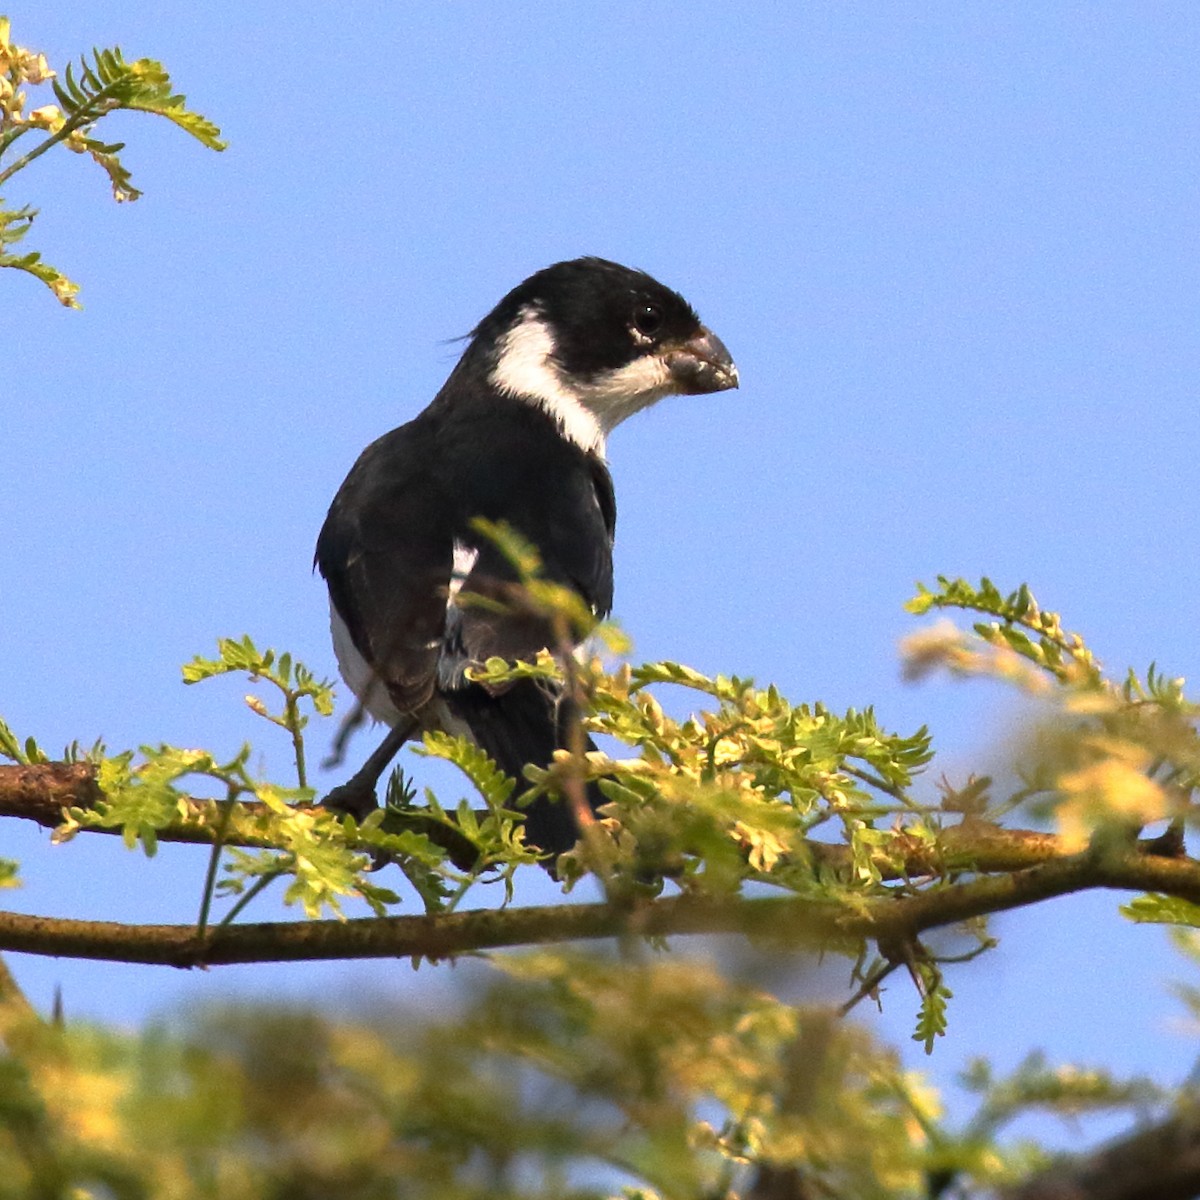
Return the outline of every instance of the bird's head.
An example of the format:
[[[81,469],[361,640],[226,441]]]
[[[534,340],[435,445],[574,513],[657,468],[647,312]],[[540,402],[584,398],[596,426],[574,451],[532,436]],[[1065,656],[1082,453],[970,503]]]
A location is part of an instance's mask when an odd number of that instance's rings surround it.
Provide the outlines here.
[[[474,345],[487,349],[490,381],[496,388],[542,407],[560,422],[564,434],[588,450],[602,451],[607,434],[624,419],[669,394],[701,394],[738,387],[738,372],[728,351],[681,296],[643,272],[591,256],[560,263],[541,270],[513,289],[473,332]]]

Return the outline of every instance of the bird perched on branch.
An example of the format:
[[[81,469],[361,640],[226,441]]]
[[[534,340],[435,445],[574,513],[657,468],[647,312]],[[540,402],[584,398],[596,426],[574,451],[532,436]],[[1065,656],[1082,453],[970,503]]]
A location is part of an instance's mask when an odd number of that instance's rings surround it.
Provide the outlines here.
[[[460,594],[493,595],[518,581],[513,565],[472,523],[477,517],[506,524],[539,550],[544,578],[573,589],[599,618],[610,613],[613,596],[612,551],[616,512],[613,484],[604,460],[606,437],[619,422],[667,395],[709,393],[737,387],[738,372],[726,348],[682,297],[643,272],[589,256],[544,268],[513,289],[476,327],[460,360],[435,398],[416,418],[379,438],[364,450],[334,498],[317,543],[315,563],[328,585],[334,646],[341,674],[368,714],[392,728],[352,780],[331,792],[325,803],[361,816],[376,805],[376,782],[403,742],[430,728],[468,734],[506,772],[521,780],[524,764],[546,765],[564,743],[566,703],[529,678],[492,688],[467,680],[466,669],[491,657],[531,660],[545,647],[558,651],[546,619],[455,602]],[[568,807],[539,797],[526,813],[525,840],[550,856],[573,846],[579,831]]]

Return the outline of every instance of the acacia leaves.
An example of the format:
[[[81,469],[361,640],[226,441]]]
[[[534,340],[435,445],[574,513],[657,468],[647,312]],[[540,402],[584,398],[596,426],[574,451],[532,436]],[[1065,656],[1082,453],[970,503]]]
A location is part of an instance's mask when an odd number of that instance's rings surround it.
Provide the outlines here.
[[[56,268],[42,261],[40,253],[36,251],[28,251],[22,254],[12,252],[7,248],[17,244],[26,236],[30,229],[37,211],[27,206],[17,210],[6,211],[0,204],[0,267],[9,267],[23,271],[47,285],[65,307],[79,307],[75,300],[79,287]]]
[[[283,901],[300,906],[310,919],[329,913],[342,916],[342,899],[355,896],[378,915],[400,898],[367,876],[373,831],[350,828],[340,815],[312,805],[314,794],[306,784],[303,732],[312,714],[330,715],[333,702],[332,686],[289,655],[257,647],[249,637],[219,640],[217,659],[196,657],[182,669],[186,684],[239,672],[253,683],[270,683],[279,697],[277,710],[255,694],[245,698],[252,712],[290,735],[297,779],[291,786],[258,778],[247,766],[253,752],[247,742],[232,759],[222,762],[208,751],[159,745],[100,758],[96,777],[104,798],[89,808],[69,808],[55,837],[62,842],[84,829],[119,829],[128,846],[140,844],[153,855],[163,829],[189,829],[212,840],[212,855],[201,901],[201,926],[206,925],[213,895],[237,898],[225,920],[230,920],[276,879],[288,879]],[[403,848],[414,856],[421,853],[420,839],[408,839]],[[223,855],[224,871],[216,869]]]
[[[32,736],[22,741],[2,718],[0,718],[0,757],[5,758],[16,764],[44,763],[50,760]]]
[[[874,906],[933,905],[980,865],[965,847],[988,845],[984,832],[1017,809],[1054,818],[1060,829],[1056,852],[1125,853],[1142,823],[1187,815],[1200,770],[1195,708],[1179,681],[1155,669],[1114,682],[1105,676],[1084,642],[1022,588],[1011,594],[943,579],[940,592],[923,591],[913,607],[955,609],[988,617],[970,629],[937,632],[938,651],[916,634],[924,663],[1008,680],[1037,695],[1045,718],[1030,734],[1013,775],[924,781],[933,754],[927,730],[895,734],[868,708],[835,713],[819,702],[793,703],[776,687],[733,675],[710,676],[669,660],[629,666],[601,654],[544,653],[533,663],[490,661],[477,669],[491,688],[521,678],[573,698],[584,727],[602,748],[561,750],[548,765],[527,767],[523,781],[508,779],[475,745],[442,733],[428,733],[417,752],[457,766],[468,794],[417,793],[400,771],[392,778],[385,807],[358,821],[314,805],[306,774],[304,736],[311,717],[332,712],[333,687],[286,654],[259,648],[249,637],[219,640],[216,658],[197,657],[183,669],[187,684],[242,674],[258,686],[246,706],[290,739],[296,778],[284,784],[249,771],[249,746],[225,761],[205,750],[161,746],[113,755],[93,751],[103,800],[68,811],[59,838],[89,827],[112,829],[151,852],[165,833],[213,842],[199,925],[206,928],[211,900],[227,896],[226,924],[276,880],[306,915],[349,915],[346,902],[361,902],[375,915],[417,902],[431,917],[449,913],[480,885],[500,883],[511,898],[514,873],[538,858],[522,840],[523,808],[538,796],[566,804],[581,781],[594,782],[605,798],[594,829],[555,865],[568,888],[592,872],[602,875],[608,900],[639,905],[670,889],[701,905],[734,903],[766,887],[855,920]],[[859,958],[854,979],[868,996],[890,972],[904,967],[922,999],[915,1037],[929,1049],[946,1030],[949,992],[943,967],[991,947],[981,918],[966,928],[977,949],[940,958],[911,931],[881,939],[874,960],[862,933],[828,944]],[[515,585],[509,601],[574,635],[574,616],[553,590],[523,591]],[[1169,900],[1147,897],[1125,910],[1133,919],[1190,924],[1193,911]],[[0,725],[0,753],[37,765],[45,752]],[[390,890],[367,868],[395,863],[407,887]],[[1029,865],[1006,844],[998,872]],[[513,553],[535,571],[537,559],[517,546]]]
[[[677,663],[659,662],[605,673],[596,659],[580,669],[593,715],[586,721],[591,732],[613,736],[634,751],[634,758],[589,754],[585,773],[600,780],[612,803],[604,812],[618,836],[630,831],[644,859],[656,847],[669,858],[672,876],[683,885],[726,890],[750,878],[805,892],[815,883],[805,841],[829,827],[860,855],[862,879],[878,882],[876,823],[919,808],[907,791],[932,754],[926,730],[903,736],[884,731],[870,710],[834,714],[821,704],[792,704],[774,687],[759,688],[752,680],[720,676],[711,678]],[[678,685],[716,700],[717,705],[679,718],[670,715],[655,692],[661,685]],[[543,774],[532,772],[542,789],[561,784],[561,766]]]
[[[117,202],[134,201],[141,195],[120,157],[125,143],[105,141],[93,135],[97,124],[115,110],[141,111],[164,117],[214,151],[226,149],[219,130],[210,120],[187,108],[185,96],[175,93],[168,74],[159,62],[145,58],[127,62],[119,48],[93,50],[59,77],[43,55],[11,43],[9,19],[0,17],[0,187],[50,149],[61,145],[74,152],[89,155],[106,173]],[[21,270],[47,285],[64,306],[78,308],[78,286],[34,251],[19,254],[8,249],[27,235],[37,211],[27,206],[8,211],[0,199],[0,266]],[[28,94],[21,89],[49,85],[58,103],[27,109]],[[5,165],[4,156],[23,138],[34,143],[24,154]]]
[[[128,63],[119,48],[93,50],[90,62],[86,55],[81,59],[77,76],[69,63],[61,80],[51,80],[52,87],[67,120],[89,123],[108,112],[121,108],[151,113],[167,118],[212,150],[224,150],[227,144],[221,140],[219,128],[204,116],[187,109],[185,96],[173,92],[169,75],[160,63],[144,58]]]
[[[938,626],[931,633],[914,635],[905,640],[909,675],[918,676],[934,666],[948,666],[962,674],[978,673],[1017,678],[1036,691],[1045,689],[1037,677],[1022,673],[1006,653],[1040,668],[1059,683],[1075,686],[1099,686],[1102,670],[1080,635],[1064,631],[1059,614],[1042,610],[1026,584],[1005,596],[986,576],[977,587],[960,578],[938,577],[935,591],[918,582],[918,594],[906,603],[907,611],[921,616],[933,609],[953,609],[992,616],[997,620],[974,623],[972,627],[979,640],[1001,654],[980,657],[952,626]]]
[[[986,676],[1012,683],[1039,701],[1039,718],[1025,735],[1014,768],[1020,783],[1006,795],[995,795],[991,779],[975,791],[975,811],[997,818],[1022,805],[1036,815],[1051,816],[1070,847],[1100,849],[1110,837],[1123,845],[1145,824],[1185,819],[1191,812],[1200,780],[1200,706],[1185,697],[1182,679],[1167,676],[1152,663],[1143,676],[1131,670],[1122,680],[1111,679],[1080,635],[1066,631],[1058,614],[1041,609],[1027,585],[1005,595],[986,577],[977,587],[963,580],[939,577],[936,591],[918,584],[918,594],[906,607],[919,614],[938,608],[986,615],[995,619],[973,623],[968,632],[945,621],[906,638],[902,646],[910,676],[921,676],[939,668],[959,676]]]
[[[183,680],[187,685],[232,672],[245,672],[253,682],[267,681],[282,694],[283,710],[275,714],[257,695],[247,695],[244,702],[255,714],[286,730],[292,735],[298,786],[302,789],[307,787],[307,771],[301,734],[310,718],[302,712],[303,703],[308,702],[319,716],[332,715],[334,700],[333,686],[329,681],[317,678],[309,669],[286,653],[278,655],[271,649],[259,652],[247,634],[241,640],[218,638],[218,659],[206,659],[198,655],[183,667]]]

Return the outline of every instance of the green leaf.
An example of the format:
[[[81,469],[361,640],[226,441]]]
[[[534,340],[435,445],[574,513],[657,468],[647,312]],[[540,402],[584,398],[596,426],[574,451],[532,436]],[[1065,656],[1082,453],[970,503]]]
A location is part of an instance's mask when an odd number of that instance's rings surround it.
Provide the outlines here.
[[[32,736],[26,738],[23,743],[6,723],[0,718],[0,756],[20,764],[28,765],[50,762],[49,758]]]
[[[5,250],[6,246],[15,245],[27,235],[38,211],[27,206],[17,210],[0,210],[0,266],[22,271],[43,283],[52,290],[61,303],[67,307],[80,308],[75,298],[80,288],[61,272],[42,260],[39,252],[32,251],[21,254],[10,253]]]
[[[169,76],[160,63],[145,58],[128,64],[119,49],[94,49],[90,59],[84,55],[77,67],[70,63],[62,75],[49,79],[63,117],[49,125],[12,124],[0,111],[0,153],[12,146],[18,137],[36,131],[45,134],[33,148],[0,171],[0,186],[47,151],[61,145],[80,153],[88,153],[107,174],[117,202],[136,200],[140,196],[119,156],[125,144],[110,143],[93,136],[94,125],[110,113],[120,109],[149,112],[168,119],[214,151],[226,148],[213,122],[187,108],[185,97],[173,92]],[[0,212],[0,266],[25,272],[48,286],[64,306],[77,308],[78,286],[58,269],[42,261],[36,250],[19,255],[4,249],[25,237],[36,212],[31,208]],[[20,66],[14,65],[4,73],[6,86],[21,84]]]
[[[124,143],[105,144],[97,139],[85,138],[83,144],[89,154],[108,174],[112,188],[114,198],[118,203],[136,200],[142,195],[142,191],[132,186],[130,172],[125,169],[118,156],[118,152],[124,148]]]
[[[361,850],[351,848],[338,834],[341,822],[335,813],[322,809],[291,809],[276,825],[278,839],[288,854],[287,869],[294,876],[284,895],[285,904],[300,904],[310,919],[317,919],[327,911],[340,918],[344,915],[340,902],[342,897],[357,896],[366,899],[378,915],[382,916],[385,890],[367,882],[361,875],[370,860]]]
[[[21,764],[24,760],[23,752],[20,741],[5,721],[0,717],[0,756]]]
[[[913,1040],[923,1044],[926,1054],[932,1054],[934,1043],[937,1038],[945,1035],[947,1027],[947,1001],[953,994],[942,982],[938,971],[936,984],[927,987],[923,995],[916,1030],[912,1036]]]
[[[526,584],[539,575],[541,568],[541,557],[536,547],[505,522],[495,522],[478,516],[471,523],[473,528],[496,546],[513,567],[522,583]]]
[[[921,994],[921,1005],[913,1040],[923,1043],[927,1055],[931,1054],[936,1038],[944,1036],[947,1026],[947,1001],[954,995],[946,985],[941,969],[935,960],[928,958],[919,958],[909,966],[914,975],[914,980]]]
[[[80,287],[56,268],[47,263],[42,262],[38,252],[30,252],[22,256],[0,254],[0,266],[23,271],[46,285],[54,294],[63,306],[78,309],[82,307],[75,299]]]
[[[170,120],[210,149],[221,151],[227,148],[227,143],[221,140],[219,127],[202,115],[187,109],[185,95],[172,93],[170,77],[160,63],[149,59],[141,59],[132,64],[132,72],[139,85],[124,106],[132,109],[151,112]]]
[[[706,693],[723,700],[735,700],[746,686],[752,686],[752,681],[742,681],[735,677],[731,679],[708,677],[690,667],[670,661],[661,661],[639,665],[631,670],[632,692],[654,684],[675,684]]]
[[[510,661],[498,656],[489,657],[481,666],[468,668],[466,675],[469,680],[494,688],[521,679],[535,679],[560,684],[563,677],[562,669],[550,654],[543,651],[535,663],[520,660]]]
[[[192,774],[209,774],[217,767],[210,755],[204,751],[162,746],[156,749],[143,747],[144,762],[134,766],[132,751],[103,759],[97,768],[97,782],[106,799],[91,810],[71,809],[72,816],[81,826],[119,829],[127,846],[131,848],[140,841],[149,857],[157,852],[157,831],[174,823],[186,811],[187,796],[174,785],[179,779]]]
[[[39,210],[26,206],[16,210],[6,210],[0,209],[0,249],[8,245],[14,245],[22,240],[28,233]]]
[[[1153,923],[1177,925],[1200,928],[1200,905],[1175,897],[1152,893],[1137,897],[1119,908],[1122,915],[1137,923]]]
[[[168,119],[213,150],[224,150],[227,144],[221,140],[219,128],[205,117],[186,108],[186,96],[173,93],[169,75],[160,63],[150,59],[139,59],[132,63],[126,62],[119,48],[93,50],[91,61],[85,56],[80,60],[78,77],[70,63],[61,79],[53,80],[52,85],[60,106],[67,117],[76,119],[76,125],[90,123],[111,110],[122,109],[150,112]]]
[[[430,756],[441,758],[454,764],[465,774],[490,807],[501,809],[511,795],[517,782],[501,771],[484,751],[464,738],[452,736],[438,731],[424,733],[422,752]]]
[[[923,614],[934,608],[949,608],[989,615],[998,621],[975,624],[975,631],[983,640],[993,644],[1002,643],[1049,672],[1061,682],[1088,688],[1098,687],[1102,678],[1100,665],[1078,634],[1065,632],[1057,613],[1042,610],[1026,583],[1006,596],[985,576],[977,587],[962,579],[937,576],[937,591],[917,583],[917,593],[904,607],[914,614]]]

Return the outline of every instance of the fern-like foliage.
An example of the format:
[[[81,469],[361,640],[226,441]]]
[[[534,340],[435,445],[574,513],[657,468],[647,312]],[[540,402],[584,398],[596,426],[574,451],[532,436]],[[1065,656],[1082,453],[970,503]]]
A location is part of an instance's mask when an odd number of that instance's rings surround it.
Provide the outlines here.
[[[65,307],[80,308],[75,298],[79,287],[56,268],[42,261],[40,253],[36,251],[28,251],[22,254],[10,252],[7,248],[21,241],[30,230],[37,210],[27,206],[20,209],[8,211],[0,209],[0,267],[8,267],[23,271],[48,286]]]
[[[43,57],[11,43],[9,20],[0,17],[0,187],[53,147],[61,145],[77,153],[89,155],[105,171],[117,202],[133,201],[141,195],[120,157],[125,143],[104,141],[93,133],[98,122],[116,110],[147,112],[166,118],[214,151],[226,148],[216,124],[186,107],[186,98],[174,91],[168,74],[160,63],[147,58],[127,62],[119,48],[98,49],[68,67],[60,80]],[[78,308],[78,286],[34,251],[19,254],[6,249],[26,236],[36,211],[27,207],[7,211],[0,200],[0,266],[21,270],[47,285],[64,306]],[[25,111],[26,88],[50,85],[57,102]],[[17,143],[31,135],[41,138],[22,156],[5,166],[1,160]]]
[[[1179,897],[1151,893],[1137,897],[1121,907],[1122,914],[1136,923],[1163,924],[1189,928],[1200,928],[1200,905]]]
[[[254,680],[264,680],[274,685],[286,700],[297,702],[302,699],[310,701],[318,714],[328,716],[333,712],[334,690],[331,682],[317,677],[309,668],[286,652],[279,653],[269,648],[260,651],[248,634],[239,639],[218,638],[218,657],[211,660],[198,655],[182,668],[183,682],[190,684],[229,673],[245,672]],[[285,725],[284,719],[270,715],[261,705],[251,703],[252,710],[277,724]]]
[[[79,126],[90,124],[106,113],[118,109],[144,111],[165,117],[213,150],[224,150],[228,144],[221,140],[219,127],[202,115],[187,109],[185,96],[174,93],[168,73],[160,63],[146,58],[127,63],[120,48],[94,49],[90,61],[84,56],[77,76],[72,65],[67,66],[63,80],[52,82],[53,90],[68,120]]]
[[[1006,596],[985,576],[977,587],[963,579],[938,576],[936,590],[917,583],[918,593],[905,604],[909,612],[922,616],[932,609],[956,609],[993,616],[994,621],[974,623],[973,629],[985,642],[1006,648],[1046,671],[1061,683],[1098,687],[1102,677],[1101,666],[1078,634],[1065,631],[1058,613],[1042,610],[1026,583]]]
[[[883,729],[870,709],[837,715],[821,704],[793,704],[774,686],[758,687],[753,680],[734,676],[709,676],[675,662],[654,662],[605,674],[595,662],[580,667],[593,715],[586,722],[592,731],[609,735],[632,748],[637,757],[616,759],[589,754],[583,768],[613,802],[606,815],[641,852],[669,846],[668,855],[683,854],[670,868],[684,886],[722,891],[737,887],[748,875],[790,890],[807,891],[814,885],[805,847],[807,838],[831,824],[852,848],[858,882],[871,884],[879,881],[893,836],[879,825],[907,812],[914,815],[904,832],[908,838],[932,836],[933,826],[908,790],[933,753],[925,728],[904,736]],[[713,706],[678,720],[666,711],[654,691],[662,684],[682,686],[717,701]],[[561,791],[565,763],[556,763],[546,772],[533,772],[538,791]]]
[[[485,802],[492,808],[502,808],[511,795],[516,782],[503,773],[483,750],[464,738],[435,731],[424,733],[424,752],[431,756],[442,758],[454,764],[466,775]]]
[[[255,714],[291,733],[300,789],[308,787],[302,733],[310,718],[301,710],[304,703],[311,704],[318,715],[327,716],[333,712],[334,692],[331,682],[319,678],[309,669],[286,652],[278,654],[272,649],[259,650],[246,634],[242,639],[218,639],[218,659],[208,659],[198,656],[183,667],[183,681],[188,684],[230,673],[245,672],[255,682],[261,680],[271,683],[282,695],[282,710],[274,713],[260,697],[251,694],[245,697],[246,704]]]
[[[22,741],[4,720],[0,717],[0,758],[5,758],[15,763],[25,765],[49,762],[49,758],[32,736]]]
[[[982,1099],[970,1125],[968,1133],[975,1138],[991,1136],[1016,1119],[1034,1112],[1054,1114],[1068,1120],[1075,1120],[1082,1114],[1129,1109],[1142,1113],[1165,1098],[1164,1089],[1143,1075],[1122,1079],[1103,1069],[1051,1065],[1041,1051],[1029,1053],[1009,1074],[997,1075],[986,1059],[974,1059],[959,1079],[963,1087]]]
[[[148,856],[157,852],[157,832],[190,816],[189,789],[181,786],[185,779],[192,790],[200,779],[217,781],[231,798],[254,793],[254,784],[246,769],[251,747],[245,745],[234,759],[219,764],[208,751],[162,745],[157,747],[142,747],[140,757],[129,750],[101,761],[96,778],[106,798],[91,809],[71,809],[66,823],[55,833],[60,842],[74,835],[82,827],[119,829],[126,844],[131,848],[140,842]]]
[[[944,1036],[947,1028],[947,1003],[953,994],[946,985],[941,971],[937,964],[931,961],[922,961],[915,964],[914,971],[921,995],[921,1004],[915,1031],[912,1036],[913,1040],[921,1043],[927,1054],[931,1054],[937,1038]]]

